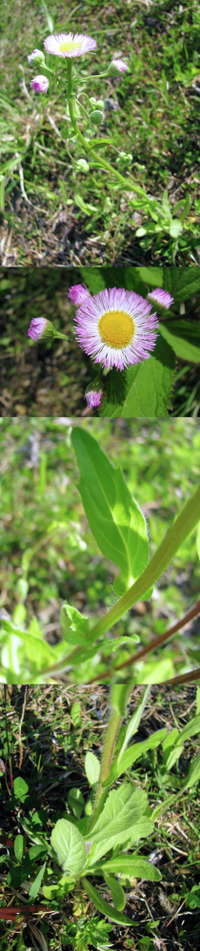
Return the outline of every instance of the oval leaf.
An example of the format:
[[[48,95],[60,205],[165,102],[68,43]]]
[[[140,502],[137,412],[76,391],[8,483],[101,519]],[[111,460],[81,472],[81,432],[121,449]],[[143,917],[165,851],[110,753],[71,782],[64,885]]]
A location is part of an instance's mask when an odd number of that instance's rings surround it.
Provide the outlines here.
[[[70,822],[64,819],[57,820],[57,822],[52,832],[51,839],[51,844],[57,855],[58,860],[58,864],[62,866],[63,870],[67,871],[73,875],[80,873],[86,863],[87,857],[86,845],[82,836],[78,829]]]

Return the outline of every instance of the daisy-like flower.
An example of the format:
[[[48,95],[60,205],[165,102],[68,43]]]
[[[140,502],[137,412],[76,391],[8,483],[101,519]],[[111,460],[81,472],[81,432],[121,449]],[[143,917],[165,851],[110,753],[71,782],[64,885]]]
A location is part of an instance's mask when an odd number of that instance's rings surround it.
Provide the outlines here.
[[[149,359],[150,353],[155,347],[157,335],[155,331],[159,325],[156,314],[150,314],[151,304],[134,292],[123,289],[112,288],[103,290],[96,295],[88,297],[81,305],[76,312],[75,321],[76,326],[75,335],[81,348],[98,363],[110,369],[114,366],[121,371],[130,365]]]
[[[169,293],[159,288],[158,288],[153,291],[147,295],[149,300],[154,301],[152,302],[166,309],[170,308],[170,307],[174,300]]]
[[[72,33],[66,34],[62,33],[48,36],[44,42],[45,49],[50,53],[63,57],[72,57],[79,56],[89,51],[94,51],[97,47],[97,43],[90,36],[79,34],[72,35]]]
[[[37,75],[31,82],[32,87],[36,93],[37,92],[46,93],[48,89],[49,83],[48,79],[43,75]]]
[[[52,332],[54,335],[54,329],[52,323],[45,318],[33,318],[31,322],[29,330],[27,335],[33,339],[34,341],[38,341],[45,333],[45,336],[52,336]]]
[[[83,303],[89,296],[90,298],[90,294],[88,290],[85,285],[78,284],[80,285],[75,285],[70,288],[68,295],[67,295],[71,302],[76,306],[77,306]]]

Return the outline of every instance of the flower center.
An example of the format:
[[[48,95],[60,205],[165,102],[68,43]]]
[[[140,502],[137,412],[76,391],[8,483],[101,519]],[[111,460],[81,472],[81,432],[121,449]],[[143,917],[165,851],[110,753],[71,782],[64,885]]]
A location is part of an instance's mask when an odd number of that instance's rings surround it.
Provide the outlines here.
[[[73,40],[72,41],[68,41],[60,42],[59,45],[60,52],[67,52],[73,50],[78,50],[80,46],[80,43],[78,43]]]
[[[129,314],[122,310],[112,310],[108,312],[105,312],[99,321],[98,325],[100,334],[103,341],[112,347],[119,348],[124,347],[132,341],[135,331],[135,325],[133,320]]]

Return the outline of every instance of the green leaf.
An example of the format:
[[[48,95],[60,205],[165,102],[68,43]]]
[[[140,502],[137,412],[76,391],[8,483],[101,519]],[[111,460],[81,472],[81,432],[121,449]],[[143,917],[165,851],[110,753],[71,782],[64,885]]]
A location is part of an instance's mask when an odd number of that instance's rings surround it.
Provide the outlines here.
[[[125,895],[122,887],[118,881],[107,874],[105,873],[104,877],[107,884],[111,891],[112,897],[113,902],[115,907],[118,911],[122,911],[125,906]]]
[[[104,273],[102,273],[103,269],[99,268],[92,267],[83,267],[79,269],[84,282],[88,288],[91,294],[95,294],[105,288],[106,284]]]
[[[19,834],[20,835],[17,835],[14,841],[14,850],[17,860],[21,862],[22,860],[25,849],[25,839],[23,835]]]
[[[164,267],[163,284],[164,289],[170,293],[174,298],[175,302],[180,303],[190,299],[192,295],[198,293],[200,289],[200,275],[199,270],[195,265],[187,268]]]
[[[95,785],[98,781],[100,772],[100,764],[98,759],[92,752],[88,751],[86,754],[85,761],[85,768],[86,774],[88,781],[91,786]]]
[[[119,757],[117,764],[117,769],[116,774],[117,778],[127,769],[129,769],[137,759],[150,749],[155,749],[162,741],[166,735],[166,728],[162,728],[161,730],[156,731],[153,735],[149,737],[145,740],[135,744],[130,747],[123,753]]]
[[[197,755],[193,760],[190,766],[187,778],[184,784],[184,789],[190,787],[200,780],[200,754],[197,754]]]
[[[90,527],[103,554],[117,565],[121,572],[121,577],[114,582],[114,590],[117,595],[123,594],[138,577],[148,563],[148,543],[146,523],[142,513],[127,487],[120,469],[115,469],[96,441],[88,432],[78,427],[72,431],[72,442],[76,453],[81,474],[81,480],[79,487],[84,507]]]
[[[79,701],[75,701],[72,706],[71,711],[71,715],[72,721],[74,726],[77,727],[81,724],[81,718],[82,720],[81,713],[81,707]]]
[[[80,819],[83,812],[84,807],[85,803],[84,798],[81,792],[81,790],[75,787],[76,788],[71,788],[68,795],[68,804],[70,809],[78,820]]]
[[[144,282],[153,286],[157,288],[157,287],[162,288],[163,286],[163,267],[136,267],[135,271],[139,272],[140,277]]]
[[[62,866],[63,870],[68,872],[70,874],[76,875],[81,872],[86,862],[87,857],[86,844],[79,830],[70,822],[64,819],[60,819],[56,823],[51,836],[51,844],[57,855],[58,863]]]
[[[79,644],[85,646],[87,642],[87,637],[89,633],[89,622],[88,618],[83,617],[77,609],[69,604],[65,601],[62,606],[61,611],[61,624],[63,636],[66,640],[70,647]]]
[[[156,416],[163,417],[168,416],[168,411],[170,407],[170,400],[174,377],[175,369],[175,357],[171,347],[159,337],[157,340],[154,355],[144,362],[131,367],[125,373],[125,391],[123,402],[119,403],[117,397],[117,388],[112,400],[109,399],[109,390],[110,382],[108,378],[107,391],[107,396],[103,399],[102,404],[99,410],[99,415],[107,417],[152,417]]]
[[[130,925],[132,924],[131,919],[124,915],[118,911],[113,909],[101,896],[94,886],[84,877],[83,881],[84,887],[89,897],[93,902],[98,911],[109,918],[111,920],[124,926]]]
[[[200,362],[200,326],[194,321],[191,325],[191,321],[181,320],[169,321],[160,324],[160,331],[164,339],[170,344],[177,356],[186,361]]]
[[[151,881],[160,881],[161,877],[161,874],[157,868],[147,860],[141,857],[130,855],[125,856],[119,853],[116,857],[100,864],[99,869],[101,868],[104,873],[108,870],[114,874],[120,873],[126,875]]]
[[[46,867],[46,863],[44,863],[44,864],[40,870],[36,878],[32,884],[30,889],[29,896],[34,899],[35,899],[39,891],[42,880]]]
[[[14,779],[13,788],[14,786],[14,796],[22,802],[24,802],[29,792],[29,788],[27,784],[23,778],[21,777],[16,777],[16,779]]]
[[[147,805],[147,800],[146,793],[141,789],[135,789],[133,784],[124,782],[118,789],[110,791],[102,811],[89,837],[91,842],[95,844],[95,850],[92,854],[92,858],[97,861],[105,852],[128,839],[132,840],[132,834],[138,821],[143,816],[144,823],[144,815]]]
[[[200,714],[198,714],[198,715],[192,718],[185,726],[180,732],[177,741],[177,745],[184,743],[187,739],[194,735],[200,733]]]
[[[173,219],[170,224],[169,231],[170,236],[176,238],[182,233],[183,229],[182,223],[181,223],[180,219]]]

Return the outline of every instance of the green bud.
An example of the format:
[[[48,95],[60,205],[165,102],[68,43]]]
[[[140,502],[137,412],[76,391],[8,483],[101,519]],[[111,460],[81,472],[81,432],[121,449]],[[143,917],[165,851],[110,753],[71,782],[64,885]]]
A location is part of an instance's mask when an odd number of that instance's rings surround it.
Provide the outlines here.
[[[100,99],[101,100],[97,100],[93,97],[91,97],[89,101],[90,101],[91,106],[94,106],[96,108],[103,109],[104,107],[104,101]]]
[[[82,171],[80,172],[85,172],[85,173],[89,171],[89,165],[85,159],[79,159],[76,164],[78,170]]]
[[[100,126],[102,122],[104,117],[104,113],[100,110],[96,109],[92,113],[91,112],[89,117],[91,121],[94,125]]]

